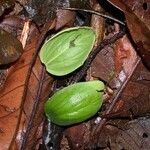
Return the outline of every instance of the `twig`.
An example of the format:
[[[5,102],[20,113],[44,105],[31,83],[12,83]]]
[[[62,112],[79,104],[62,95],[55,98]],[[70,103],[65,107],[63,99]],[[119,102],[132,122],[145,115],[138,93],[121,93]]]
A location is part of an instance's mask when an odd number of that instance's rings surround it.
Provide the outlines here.
[[[125,23],[115,18],[108,15],[102,13],[94,10],[90,10],[77,8],[61,8],[59,9],[70,10],[75,11],[73,10],[79,11],[83,11],[89,13],[90,13],[103,17],[114,21],[124,26],[125,26]]]
[[[25,133],[23,137],[22,143],[21,144],[21,148],[20,148],[21,150],[25,149],[26,144],[30,133],[33,126],[33,120],[35,116],[36,111],[39,103],[39,101],[41,97],[41,93],[44,79],[45,75],[45,69],[43,65],[42,67],[41,74],[39,79],[40,81],[38,84],[38,88],[36,96],[34,100],[34,104],[32,110],[31,116],[30,116],[28,125]]]
[[[84,64],[84,65],[80,71],[76,74],[74,75],[76,76],[70,77],[70,78],[68,82],[68,85],[71,84],[75,83],[82,79],[86,73],[86,72],[89,68],[92,62],[95,58],[96,56],[104,47],[109,45],[113,43],[117,40],[125,35],[125,30],[124,30],[120,31],[120,32],[116,34],[112,37],[108,39],[103,40],[100,44],[100,45],[95,48],[90,54],[88,58]]]

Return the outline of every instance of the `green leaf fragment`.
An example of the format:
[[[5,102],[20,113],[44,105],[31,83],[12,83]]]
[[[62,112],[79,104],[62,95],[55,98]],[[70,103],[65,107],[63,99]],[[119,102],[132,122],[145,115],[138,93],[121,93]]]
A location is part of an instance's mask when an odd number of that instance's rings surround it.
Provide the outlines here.
[[[57,34],[51,38],[45,43],[41,49],[40,54],[40,58],[42,62],[43,63],[44,63],[48,72],[54,75],[61,76],[68,74],[72,72],[82,65],[87,58],[89,54],[93,47],[95,40],[95,34],[93,30],[91,28],[87,27],[73,27],[75,28],[70,28],[62,31]]]

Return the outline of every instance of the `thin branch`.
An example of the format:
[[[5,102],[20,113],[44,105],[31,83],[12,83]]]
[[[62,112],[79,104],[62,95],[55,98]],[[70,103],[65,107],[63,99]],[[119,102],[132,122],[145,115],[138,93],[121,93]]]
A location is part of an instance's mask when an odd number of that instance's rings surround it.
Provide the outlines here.
[[[26,144],[30,133],[33,126],[33,120],[35,116],[36,110],[37,112],[37,107],[38,107],[41,96],[41,93],[44,79],[45,75],[45,70],[43,66],[42,67],[41,74],[39,80],[40,78],[40,82],[38,84],[38,88],[36,96],[34,100],[34,104],[32,110],[31,116],[30,116],[28,125],[25,133],[23,137],[24,137],[21,144],[21,148],[20,148],[21,150],[25,149]]]
[[[94,10],[90,10],[77,8],[59,8],[61,9],[75,11],[84,11],[85,12],[94,14],[108,19],[113,20],[113,21],[118,23],[124,26],[125,26],[125,23],[115,18],[108,15],[102,13]]]

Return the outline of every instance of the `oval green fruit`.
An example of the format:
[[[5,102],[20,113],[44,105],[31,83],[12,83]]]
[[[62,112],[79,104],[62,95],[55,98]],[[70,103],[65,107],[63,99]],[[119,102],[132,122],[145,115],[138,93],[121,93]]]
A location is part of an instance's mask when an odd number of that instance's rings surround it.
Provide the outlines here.
[[[47,41],[42,47],[40,53],[40,58],[43,64],[45,64],[46,68],[46,70],[50,73],[54,75],[61,76],[68,74],[72,72],[82,65],[88,56],[93,47],[95,40],[95,32],[89,27],[76,27],[72,28],[69,28],[58,33]]]
[[[49,120],[56,124],[66,126],[64,125],[69,125],[81,122],[86,120],[94,115],[100,108],[102,104],[102,98],[104,86],[103,82],[96,80],[95,81],[83,82],[77,83],[64,88],[61,90],[57,92],[51,97],[49,99],[46,103],[45,106],[45,113]]]

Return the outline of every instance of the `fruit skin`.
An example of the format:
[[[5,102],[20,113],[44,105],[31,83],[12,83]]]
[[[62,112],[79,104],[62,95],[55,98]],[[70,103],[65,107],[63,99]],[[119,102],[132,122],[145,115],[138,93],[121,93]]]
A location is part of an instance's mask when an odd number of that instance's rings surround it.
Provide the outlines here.
[[[83,82],[82,82],[68,86],[57,92],[51,97],[49,99],[46,103],[45,106],[45,113],[49,120],[58,125],[65,126],[65,125],[69,125],[81,122],[86,120],[94,115],[100,108],[102,104],[102,101],[103,91],[100,90],[104,90],[104,86],[103,82],[96,80],[95,81]]]
[[[63,76],[68,74],[72,72],[84,64],[84,63],[92,49],[94,45],[96,37],[96,35],[94,31],[91,27],[75,27],[71,28],[68,28],[59,32],[48,40],[42,47],[40,53],[40,58],[41,62],[45,65],[46,69],[49,73],[54,75],[57,76]]]

